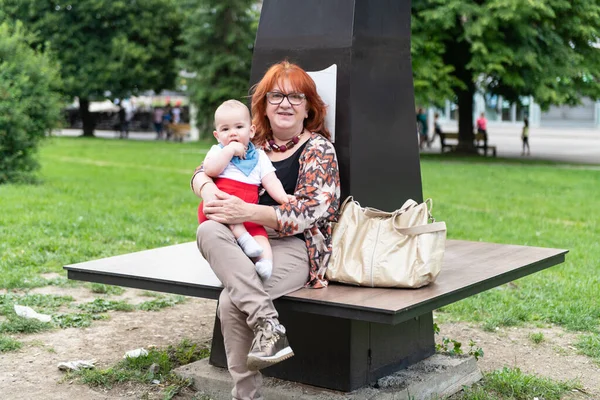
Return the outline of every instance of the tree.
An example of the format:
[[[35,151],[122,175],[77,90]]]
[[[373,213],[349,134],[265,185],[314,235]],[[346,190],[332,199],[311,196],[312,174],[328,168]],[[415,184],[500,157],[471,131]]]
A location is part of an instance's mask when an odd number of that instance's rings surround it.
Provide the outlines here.
[[[256,0],[207,0],[200,2],[193,0],[184,0],[181,4],[182,12],[186,17],[183,23],[183,44],[181,48],[182,59],[181,67],[192,75],[186,80],[191,101],[198,109],[196,121],[202,135],[211,130],[214,110],[224,101],[232,98],[244,101],[248,93],[248,87],[251,69],[252,55],[258,20],[258,10],[254,7]]]
[[[5,22],[0,25],[0,184],[11,182],[25,182],[33,180],[33,173],[39,166],[34,157],[39,141],[53,128],[60,122],[60,106],[62,100],[59,90],[61,84],[57,65],[48,54],[44,54],[31,48],[32,36],[27,34],[20,23],[10,24]]]
[[[0,0],[0,8],[8,19],[23,21],[29,29],[38,34],[39,40],[35,46],[48,42],[59,58],[66,94],[79,97],[84,136],[93,136],[95,123],[88,107],[91,100],[109,97],[123,97],[150,89],[158,91],[172,86],[177,75],[175,67],[176,50],[180,33],[180,17],[172,0],[80,0],[66,3],[44,0]]]
[[[412,50],[416,91],[422,90],[418,98],[424,100],[456,98],[459,108],[459,151],[473,152],[473,97],[477,90],[503,96],[507,101],[515,102],[522,96],[533,96],[544,110],[551,105],[577,104],[582,97],[600,98],[600,2],[584,0],[550,0],[540,1],[518,0],[413,0],[413,43]]]

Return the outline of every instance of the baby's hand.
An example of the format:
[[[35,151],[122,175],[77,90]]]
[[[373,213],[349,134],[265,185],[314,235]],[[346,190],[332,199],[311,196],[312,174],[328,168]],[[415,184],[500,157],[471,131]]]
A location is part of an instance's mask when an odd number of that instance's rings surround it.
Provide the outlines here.
[[[287,195],[287,199],[286,203],[291,203],[295,204],[297,201],[295,196],[293,195]]]
[[[232,148],[234,152],[234,156],[240,157],[241,159],[245,159],[246,151],[246,149],[243,144],[242,144],[238,142],[230,142],[227,146]]]

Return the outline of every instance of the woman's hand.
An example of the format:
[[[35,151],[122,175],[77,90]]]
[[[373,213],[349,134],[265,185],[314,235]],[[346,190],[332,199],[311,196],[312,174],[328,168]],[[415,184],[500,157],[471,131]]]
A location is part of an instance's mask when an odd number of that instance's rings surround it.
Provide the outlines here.
[[[236,197],[221,191],[214,192],[214,198],[204,203],[203,211],[207,218],[214,221],[225,224],[236,224],[246,222],[250,220],[251,212],[250,207],[251,205]]]

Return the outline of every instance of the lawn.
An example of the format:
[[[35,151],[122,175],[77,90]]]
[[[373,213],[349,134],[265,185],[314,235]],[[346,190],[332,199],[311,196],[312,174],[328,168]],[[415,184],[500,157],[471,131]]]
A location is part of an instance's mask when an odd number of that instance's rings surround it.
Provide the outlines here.
[[[497,326],[516,325],[524,321],[558,324],[570,330],[598,333],[600,318],[600,305],[596,294],[600,286],[600,212],[595,195],[600,184],[600,170],[595,167],[586,168],[557,164],[486,163],[458,161],[452,162],[435,158],[422,163],[425,196],[434,198],[434,216],[447,222],[449,238],[569,249],[565,263],[498,288],[494,289],[444,308],[449,318],[483,322],[484,328],[493,329]]]
[[[39,273],[61,272],[64,264],[189,241],[195,238],[197,199],[188,187],[191,174],[204,157],[209,144],[183,144],[72,138],[53,138],[42,147],[40,154],[42,183],[38,185],[4,185],[0,189],[0,288],[19,288],[46,285]]]
[[[92,259],[194,240],[197,199],[188,187],[191,173],[202,159],[211,143],[184,144],[73,138],[52,138],[40,149],[41,185],[7,185],[0,187],[0,289],[24,288],[54,284],[66,284],[62,265]],[[570,249],[565,263],[444,308],[437,315],[440,320],[465,320],[480,323],[484,329],[528,323],[561,325],[568,330],[582,331],[580,350],[600,360],[600,304],[596,294],[600,286],[600,235],[598,202],[595,197],[600,185],[600,169],[560,164],[493,160],[450,159],[426,156],[421,162],[425,197],[434,198],[434,217],[447,223],[449,238]],[[45,279],[42,273],[59,272],[63,278]]]

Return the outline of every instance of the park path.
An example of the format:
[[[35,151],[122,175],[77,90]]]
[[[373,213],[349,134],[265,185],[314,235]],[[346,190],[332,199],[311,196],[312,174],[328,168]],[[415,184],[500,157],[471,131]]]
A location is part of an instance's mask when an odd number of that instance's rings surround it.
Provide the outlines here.
[[[530,128],[530,135],[531,157],[521,157],[521,127],[513,125],[505,126],[492,126],[488,129],[489,143],[498,147],[498,157],[519,159],[518,158],[552,161],[581,164],[597,164],[600,168],[600,129],[559,127],[551,128]],[[130,132],[130,140],[155,140],[156,134],[152,132]],[[73,129],[64,129],[52,133],[56,136],[76,137],[81,135],[81,130]],[[118,132],[97,130],[95,136],[108,139],[118,139]],[[422,153],[440,153],[440,143],[437,137],[430,149],[425,149]],[[442,130],[447,131],[457,131],[456,124],[442,124]]]
[[[548,128],[542,127],[530,129],[530,138],[531,156],[521,156],[521,127],[516,125],[498,126],[491,125],[488,130],[489,144],[497,146],[498,157],[520,159],[530,159],[581,164],[597,164],[600,168],[600,129],[559,127]],[[422,153],[440,153],[440,140],[436,138],[430,149],[425,149]],[[442,131],[457,131],[457,124],[442,124]]]

